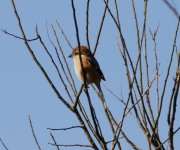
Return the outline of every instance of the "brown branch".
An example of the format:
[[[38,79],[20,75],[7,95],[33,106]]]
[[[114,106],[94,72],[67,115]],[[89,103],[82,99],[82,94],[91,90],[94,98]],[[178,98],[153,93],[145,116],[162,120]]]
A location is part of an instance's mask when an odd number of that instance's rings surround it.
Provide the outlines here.
[[[31,118],[32,117],[28,116],[29,117],[29,121],[32,133],[37,146],[39,150],[41,150],[41,148],[38,141],[36,136],[35,133],[32,123]]]
[[[132,89],[134,81],[135,81],[138,91],[138,92],[141,97],[141,94],[137,80],[136,75],[137,68],[140,57],[140,52],[137,59],[136,66],[134,69],[133,65],[132,60],[130,56],[129,52],[126,46],[125,40],[122,33],[121,28],[120,22],[118,17],[117,21],[118,19],[118,22],[117,22],[110,9],[108,7],[108,10],[114,22],[115,23],[120,35],[121,42],[123,47],[123,58],[126,60],[126,53],[128,58],[128,59],[130,63],[131,69],[132,67],[133,75],[133,79],[130,83],[129,81],[129,88],[130,90],[128,98],[127,105],[128,105],[130,97],[132,98],[130,99],[134,98],[132,96]],[[150,120],[147,113],[145,109],[144,108],[147,117],[148,119],[149,124],[150,122]],[[143,107],[145,108],[143,100],[142,99]],[[116,9],[116,11],[118,15],[118,10],[116,6],[117,11]],[[143,127],[142,123],[141,125],[140,123],[141,127],[142,129]],[[125,60],[125,64],[127,64],[127,60],[126,62]],[[128,82],[129,80],[129,74],[128,76]],[[137,111],[136,113],[137,117],[138,117]],[[125,111],[127,108],[128,107],[125,107]],[[134,108],[136,109],[135,106]],[[114,142],[113,144],[115,145]]]
[[[63,51],[59,41],[58,38],[57,34],[56,33],[55,31],[55,35],[58,45],[59,49],[64,60],[66,67],[68,71],[68,73],[71,79],[75,92],[76,93],[77,93],[76,88],[73,77],[72,76],[69,66],[66,60],[66,58]],[[68,43],[68,45],[69,45],[72,50],[73,48],[70,43],[68,39],[60,25],[57,21],[56,22],[62,33],[64,37]]]
[[[67,80],[69,83],[71,88],[75,95],[76,95],[76,91],[77,93],[74,81],[72,77],[72,75],[69,68],[67,61],[61,46],[56,32],[52,24],[52,27],[56,41],[58,45],[60,51],[64,61],[67,69],[68,71],[68,73],[71,79],[72,83],[70,81],[65,70],[61,61],[59,55],[58,51],[56,49],[56,53],[58,57],[59,63],[60,61],[61,68],[62,68]]]
[[[86,135],[93,148],[96,150],[98,150],[98,148],[90,134],[81,116],[77,110],[76,108],[75,111],[76,116],[78,119],[84,131],[84,132]]]
[[[151,89],[151,87],[157,76],[156,74],[153,79],[150,83],[148,88],[147,89],[142,95],[143,98],[148,92],[149,94],[149,90]],[[129,108],[129,110],[126,112],[125,117],[131,110],[132,109],[133,109],[133,107],[139,103],[139,102],[143,100],[142,98],[139,99],[135,102],[137,103],[133,103],[135,104],[131,106],[131,108]]]
[[[123,131],[121,131],[123,136],[129,145],[135,150],[141,150],[141,148],[140,148],[136,145],[127,137]]]
[[[54,60],[54,59],[47,48],[40,35],[38,31],[38,28],[36,28],[36,33],[39,38],[38,38],[45,51],[48,55],[51,60],[52,63],[55,68],[62,83],[64,87],[64,88],[70,99],[72,102],[72,98],[66,84],[63,79],[58,67],[57,66],[57,65]]]
[[[139,117],[139,114],[138,114],[136,106],[133,104],[135,104],[133,99],[134,99],[132,94],[133,84],[135,80],[135,73],[134,75],[132,81],[131,78],[129,68],[126,56],[125,47],[124,47],[122,51],[119,44],[119,42],[117,42],[118,47],[121,53],[122,58],[123,58],[126,70],[126,74],[128,82],[129,87],[129,91],[127,103],[126,103],[125,107],[127,110],[126,106],[127,105],[128,105],[130,98],[131,100],[132,105],[134,105],[134,107],[133,107],[137,120],[138,123],[140,127],[144,132],[146,135],[147,133],[145,132],[147,132],[144,127]],[[137,64],[136,67],[135,71],[136,73],[137,68]],[[117,10],[117,16],[118,14],[118,8]],[[120,21],[118,21],[119,23],[120,25]],[[124,110],[124,114],[125,112],[126,110]],[[122,36],[121,34],[120,38]],[[119,133],[120,135],[120,132]]]
[[[24,41],[27,48],[29,52],[36,64],[42,72],[45,77],[51,86],[53,90],[57,96],[63,103],[63,104],[67,106],[67,108],[73,111],[71,107],[61,95],[57,89],[54,85],[53,83],[44,69],[41,65],[37,58],[36,57],[30,46],[26,40]],[[96,145],[87,128],[81,116],[77,110],[75,110],[76,117],[77,117],[80,123],[83,127],[84,132],[90,142],[96,150],[98,149]],[[14,2],[14,0],[11,0],[15,16],[16,16],[19,26],[19,28],[21,32],[24,39],[26,39],[26,36],[24,32],[23,28],[21,24],[21,21],[16,9]]]
[[[122,119],[120,120],[117,126],[116,132],[117,136],[116,140],[114,141],[116,142],[118,137],[119,137],[120,133],[122,129],[122,123],[127,115],[135,106],[137,104],[144,99],[141,98],[148,93],[150,88],[151,88],[152,85],[156,77],[157,76],[155,76],[152,81],[150,85],[146,91],[144,92],[139,100],[126,112],[127,107],[129,100],[130,99],[127,100],[124,110]],[[111,150],[112,149],[114,148],[116,143],[114,143],[113,142]],[[114,138],[115,140],[115,137]]]
[[[172,89],[170,100],[168,110],[167,120],[169,127],[171,123],[171,112],[172,104],[175,93],[177,86],[179,78],[178,79],[179,75],[179,70],[180,60],[180,56],[178,53],[177,57],[178,55],[178,61],[176,73],[176,78],[174,80],[174,85]]]
[[[116,137],[115,128],[114,130],[113,123],[113,119],[114,121],[112,114],[109,109],[106,103],[105,99],[103,95],[99,95],[99,98],[101,102],[105,112],[105,114],[107,118],[109,125],[110,125],[113,136]],[[119,141],[118,142],[118,148],[121,150],[121,147]]]
[[[160,100],[160,105],[158,114],[156,120],[154,127],[154,130],[152,136],[152,138],[156,130],[159,120],[161,114],[162,106],[164,98],[164,96],[166,89],[168,79],[172,63],[173,58],[176,45],[176,41],[179,29],[180,21],[180,20],[179,18],[177,25],[174,38],[174,41],[171,54],[170,59],[170,61],[168,67],[166,76],[164,82],[162,93]]]
[[[30,42],[38,40],[38,37],[31,39],[25,39],[14,34],[8,32],[8,31],[2,29],[0,30],[6,34],[18,39],[23,40],[27,40],[25,41]]]
[[[57,37],[58,47],[59,45],[59,50],[60,50],[63,57],[64,61],[66,65],[66,67],[67,69],[72,82],[75,92],[78,92],[76,91],[76,87],[74,81],[74,80],[70,71],[70,69],[65,57],[62,49],[59,41]],[[73,48],[68,39],[66,35],[60,25],[56,19],[56,22],[58,26],[62,33],[62,34],[67,42],[71,49],[73,49]]]
[[[82,85],[76,97],[74,104],[73,103],[72,107],[74,110],[77,106],[77,104],[78,104],[80,99],[79,98],[83,90],[84,86]]]
[[[90,97],[86,90],[85,91],[85,92],[87,96],[89,106],[92,119],[94,124],[95,130],[97,135],[100,140],[100,142],[102,146],[103,149],[107,149],[105,141],[102,135],[102,133],[100,125],[96,115],[95,110],[90,99]]]
[[[124,99],[122,99],[116,95],[113,91],[106,87],[105,87],[113,97],[114,97],[124,105],[126,105],[126,103],[122,100]],[[130,113],[133,118],[135,118],[135,117],[131,112],[131,110],[130,112],[128,107],[127,109]]]
[[[168,125],[170,126],[171,120],[171,112],[173,99],[175,92],[177,83],[175,79],[174,81],[174,85],[172,89],[171,95],[168,107],[168,111],[167,120]]]
[[[84,108],[80,102],[79,100],[78,105],[83,116],[85,121],[86,121],[87,124],[90,130],[94,136],[97,140],[99,143],[100,141],[100,140],[94,128],[93,127],[92,123],[91,123],[89,118]],[[75,109],[77,108],[75,107],[74,107]]]
[[[141,94],[139,86],[137,81],[136,74],[138,63],[141,55],[140,54],[139,52],[137,60],[136,65],[135,69],[133,66],[132,60],[129,53],[128,49],[127,49],[125,41],[121,30],[120,21],[117,22],[119,22],[118,24],[112,13],[110,9],[107,10],[109,11],[111,18],[112,16],[112,18],[114,22],[115,23],[120,35],[121,42],[123,46],[124,55],[124,57],[126,52],[128,59],[130,63],[131,68],[132,68],[133,73],[134,77],[133,75],[132,85],[131,83],[129,83],[130,89],[129,97],[130,99],[130,95],[132,98],[131,94],[132,95],[131,93],[134,81],[135,81],[139,95],[141,96]],[[147,118],[150,125],[151,126],[152,126],[148,115],[146,111],[145,106],[143,101],[142,99],[142,104]],[[129,100],[128,101],[129,103]],[[142,128],[142,125],[141,126]]]
[[[148,5],[148,0],[144,0],[144,17],[143,26],[141,40],[140,46],[142,49],[142,46],[144,38],[146,38],[146,30],[147,16],[147,5],[148,7],[147,3]]]
[[[86,83],[86,77],[82,61],[82,59],[80,51],[80,42],[79,33],[77,21],[76,16],[76,12],[74,4],[74,2],[75,1],[71,0],[71,4],[73,12],[73,16],[74,22],[76,33],[76,37],[78,45],[79,53],[79,57],[82,71],[83,75],[85,91],[85,93],[87,97],[91,112],[91,114],[93,121],[94,125],[96,129],[97,134],[99,138],[100,139],[102,140],[101,136],[100,136],[98,128],[99,128],[95,118],[96,118],[93,107],[90,106],[92,106],[91,103],[90,96],[88,91],[88,87]],[[101,141],[104,143],[100,143],[102,147],[106,148],[105,142]],[[91,143],[94,148],[97,149],[97,145],[96,147],[95,143]]]
[[[74,26],[75,24],[76,37],[78,45],[79,55],[80,62],[83,75],[83,79],[84,83],[83,83],[87,92],[86,91],[87,95],[86,93],[87,97],[88,98],[89,98],[88,87],[86,83],[86,76],[83,65],[82,60],[81,54],[80,51],[80,44],[81,46],[80,41],[79,32],[76,16],[76,10],[74,5],[74,1],[72,0],[71,0],[71,4],[73,12]]]
[[[75,95],[75,92],[72,84],[71,83],[67,74],[64,67],[59,55],[57,48],[53,42],[52,41],[50,37],[47,25],[47,21],[46,23],[46,27],[48,38],[50,42],[54,48],[56,55],[58,59],[60,65],[66,78],[66,79],[68,82],[71,88]],[[52,28],[54,32],[54,35],[56,39],[57,42],[58,40],[58,44],[59,46],[59,42],[57,37],[56,32],[52,24]],[[54,65],[58,73],[59,74],[60,74],[59,69],[56,68],[58,68],[57,65]],[[50,56],[50,57],[53,61],[54,63],[54,61],[51,55]],[[59,75],[60,77],[60,79],[62,79],[61,75]],[[67,88],[66,86],[66,90],[67,92]],[[71,101],[72,101],[72,100],[70,97]],[[50,54],[49,51],[48,53]],[[63,82],[65,83],[64,80]]]
[[[75,24],[76,36],[78,45],[79,53],[79,57],[82,71],[83,75],[84,83],[83,82],[85,89],[85,93],[87,97],[89,105],[92,118],[96,131],[96,132],[98,136],[101,141],[100,144],[103,147],[101,148],[107,149],[106,144],[102,136],[101,135],[101,130],[96,116],[95,111],[91,103],[90,96],[88,91],[88,87],[86,81],[86,76],[82,61],[82,59],[80,51],[80,42],[79,33],[77,21],[76,16],[76,10],[74,5],[74,1],[72,0],[71,0],[71,4],[73,12],[74,26]]]
[[[160,100],[159,95],[159,65],[157,51],[156,37],[158,32],[159,26],[159,24],[157,28],[153,33],[150,29],[150,31],[151,37],[153,41],[154,45],[154,49],[155,63],[156,72],[157,76],[156,81],[156,93],[157,101],[156,99],[157,103],[157,107],[156,105],[157,109],[157,113],[159,110],[159,98]],[[150,112],[153,123],[155,125],[154,115],[153,114],[152,109],[150,109]],[[150,103],[150,101],[147,102]],[[157,131],[158,133],[158,128]]]
[[[135,23],[136,29],[136,35],[137,39],[138,51],[139,59],[137,63],[139,64],[139,82],[140,80],[139,90],[142,95],[143,91],[143,84],[142,80],[143,82],[142,73],[143,73],[142,69],[142,65],[141,52],[142,52],[141,47],[139,32],[139,27],[138,23],[136,10],[134,2],[134,0],[132,0],[132,4],[134,16]],[[142,100],[142,108],[143,112],[142,110],[143,118],[142,117],[144,124],[146,127],[147,129],[147,123],[145,113],[146,112],[144,103],[143,102]]]
[[[174,95],[173,93],[174,97],[173,98],[173,103],[172,110],[173,108],[172,113],[171,120],[169,126],[169,135],[170,139],[169,137],[170,149],[173,150],[174,150],[174,140],[173,131],[176,113],[177,101],[178,96],[179,92],[180,81],[180,77],[178,73],[179,72],[180,56],[180,54],[178,58],[178,63],[177,68],[175,80],[175,90],[173,91]]]

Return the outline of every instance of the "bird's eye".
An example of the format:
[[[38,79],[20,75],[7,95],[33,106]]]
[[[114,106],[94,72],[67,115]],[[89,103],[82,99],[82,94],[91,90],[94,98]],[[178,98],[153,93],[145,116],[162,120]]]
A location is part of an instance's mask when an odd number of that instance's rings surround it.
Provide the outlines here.
[[[75,55],[79,55],[78,51],[77,53],[76,51]]]

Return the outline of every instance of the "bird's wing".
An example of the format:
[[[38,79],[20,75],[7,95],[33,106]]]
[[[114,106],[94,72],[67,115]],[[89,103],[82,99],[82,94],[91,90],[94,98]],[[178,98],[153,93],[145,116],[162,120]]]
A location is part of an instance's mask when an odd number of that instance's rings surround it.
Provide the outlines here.
[[[94,57],[87,57],[87,62],[100,74],[101,78],[101,79],[105,80],[105,78],[103,74],[97,61]]]

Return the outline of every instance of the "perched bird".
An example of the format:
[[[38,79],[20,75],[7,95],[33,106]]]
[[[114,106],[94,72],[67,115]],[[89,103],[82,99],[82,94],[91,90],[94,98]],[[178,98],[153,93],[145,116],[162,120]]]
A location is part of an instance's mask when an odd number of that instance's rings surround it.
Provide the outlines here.
[[[105,80],[105,78],[96,59],[94,57],[91,51],[85,46],[81,45],[79,51],[79,48],[78,46],[73,49],[71,54],[68,56],[71,57],[73,59],[75,72],[79,80],[84,84],[84,79],[83,72],[80,61],[79,52],[81,52],[80,53],[82,60],[83,67],[86,78],[86,85],[94,83],[98,89],[101,94],[102,94],[101,86],[100,85],[101,79],[104,80]]]

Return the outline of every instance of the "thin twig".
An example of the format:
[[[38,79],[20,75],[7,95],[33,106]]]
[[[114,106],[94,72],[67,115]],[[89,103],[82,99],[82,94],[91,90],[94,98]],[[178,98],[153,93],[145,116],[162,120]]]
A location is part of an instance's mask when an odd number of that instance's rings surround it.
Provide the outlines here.
[[[95,118],[96,118],[95,114],[93,110],[93,106],[92,108],[91,105],[92,107],[90,97],[88,90],[88,88],[86,82],[86,78],[85,71],[83,66],[82,59],[80,51],[80,40],[78,26],[76,16],[76,10],[74,5],[74,1],[72,0],[71,0],[71,4],[73,12],[74,26],[75,24],[76,37],[78,45],[79,52],[79,56],[81,67],[81,68],[83,75],[85,91],[85,93],[87,97],[91,112],[91,114],[95,128],[96,128],[96,131],[99,137],[99,140],[100,138],[102,143],[100,143],[102,147],[107,149],[106,146],[106,145],[101,136],[100,135],[98,128],[100,129],[101,128],[97,125],[99,124],[97,123]],[[90,141],[92,145],[96,150],[97,148],[97,147],[94,142],[92,142]]]
[[[120,120],[117,126],[117,131],[116,129],[117,137],[119,137],[122,127],[122,123],[127,115],[135,106],[137,104],[144,99],[141,98],[148,93],[150,88],[151,88],[152,85],[156,77],[155,75],[150,85],[146,91],[144,92],[139,100],[137,100],[137,102],[126,112],[128,101],[129,103],[129,98],[127,102],[126,101],[126,106],[125,106],[122,119]],[[113,146],[117,143],[115,143],[112,145],[112,149],[116,146]],[[116,138],[115,142],[117,141],[117,140]]]
[[[64,54],[60,45],[59,39],[57,42],[58,42],[59,50],[60,50],[63,57],[64,61],[66,65],[66,67],[68,71],[68,73],[70,77],[75,91],[76,91],[77,93],[76,88],[73,77],[72,76],[69,66],[65,58]],[[73,49],[73,48],[68,39],[66,35],[60,25],[56,19],[56,22],[58,26],[62,33],[62,34],[67,42],[71,49],[72,51]]]
[[[56,41],[58,45],[60,51],[64,61],[70,77],[72,82],[73,83],[70,82],[69,77],[68,77],[66,72],[60,59],[58,51],[56,49],[56,53],[58,57],[59,63],[60,61],[61,68],[62,68],[68,82],[71,88],[75,95],[76,95],[76,91],[77,93],[73,78],[72,77],[68,64],[65,56],[61,46],[56,32],[53,25],[52,26],[52,27]]]
[[[79,112],[78,112],[76,108],[75,111],[74,111],[76,115],[76,116],[78,119],[84,131],[84,132],[86,135],[93,148],[96,150],[98,150],[98,148],[94,141],[94,140],[91,136],[91,135],[88,130],[85,123],[84,122],[84,121],[81,116]],[[81,106],[80,108],[82,108]],[[88,120],[89,122],[89,119]]]
[[[134,17],[136,28],[136,35],[137,39],[138,51],[139,58],[138,62],[139,66],[139,79],[140,83],[139,88],[142,95],[143,92],[143,78],[142,73],[143,73],[142,69],[142,65],[141,52],[142,52],[141,47],[139,32],[139,28],[137,16],[135,5],[134,0],[132,0],[132,4]],[[145,115],[145,107],[143,101],[142,102],[142,109],[143,117],[142,119],[144,123],[144,125],[147,129],[147,123]]]
[[[59,146],[58,146],[56,141],[52,133],[50,133],[50,135],[54,142],[54,146],[56,146],[57,150],[60,150]]]
[[[110,140],[106,142],[108,144],[114,141],[112,140]],[[125,137],[121,137],[119,138],[117,139],[119,140],[124,138]]]
[[[91,50],[89,38],[89,8],[90,0],[87,0],[86,14],[86,37],[87,43],[89,50]]]
[[[59,129],[51,128],[47,128],[48,130],[57,131],[64,131],[76,128],[82,128],[82,126],[70,126],[72,127],[62,128],[57,128]]]
[[[59,99],[70,109],[71,109],[71,107],[61,95],[53,83],[45,70],[36,57],[33,51],[28,43],[24,30],[22,26],[20,18],[16,9],[16,7],[14,1],[15,0],[11,0],[12,5],[14,12],[15,16],[16,16],[19,27],[20,30],[23,37],[23,39],[25,39],[24,41],[27,48],[27,49],[32,57],[34,61],[39,68],[42,72],[48,82],[52,88],[53,90],[56,94]]]
[[[74,103],[72,107],[73,109],[76,108],[77,104],[78,104],[80,99],[79,98],[83,90],[84,86],[82,85],[77,95]]]
[[[53,146],[64,147],[74,147],[87,148],[94,148],[90,145],[86,145],[78,144],[66,144],[68,145],[62,144],[58,144],[56,145],[52,143],[47,143]]]
[[[169,134],[170,140],[169,138],[170,148],[172,150],[174,150],[174,137],[173,135],[174,125],[176,113],[177,104],[177,100],[179,92],[180,81],[180,77],[178,73],[179,69],[180,59],[180,55],[178,58],[177,71],[176,70],[175,84],[175,90],[173,91],[174,93],[173,102],[172,109],[172,113],[171,120],[169,126]]]
[[[73,111],[71,107],[61,95],[53,83],[43,67],[38,60],[35,55],[33,51],[27,41],[28,40],[26,40],[24,41],[27,48],[27,49],[32,57],[34,61],[39,68],[42,72],[46,79],[57,96],[62,103],[63,101],[63,103],[69,110]],[[92,138],[90,133],[89,132],[83,119],[80,114],[77,110],[77,108],[74,112],[76,116],[78,119],[78,120],[83,127],[84,132],[88,139],[91,144],[93,145],[94,149],[98,150],[98,148],[95,143],[93,138]],[[17,12],[15,5],[14,0],[11,0],[11,1],[13,8],[15,16],[16,16],[19,27],[19,28],[24,39],[26,39],[27,39],[23,28],[21,22],[20,18]]]
[[[109,0],[106,0],[106,3],[102,17],[102,18],[99,29],[97,37],[96,42],[93,53],[93,55],[95,55],[99,41],[102,29],[104,22],[106,14],[107,8],[108,8],[108,4]]]
[[[32,133],[37,146],[39,150],[41,150],[41,148],[38,141],[36,136],[35,133],[32,123],[31,118],[32,117],[28,116],[29,117],[29,121]]]
[[[56,20],[56,24],[57,24],[62,34],[67,42],[71,49],[73,49],[73,47],[70,42],[63,30],[61,26],[60,27],[60,23]]]
[[[133,71],[134,75],[133,79],[131,82],[130,72],[128,66],[126,55],[126,52],[131,63],[132,66],[132,62],[126,46],[126,44],[121,30],[121,26],[120,21],[119,12],[116,0],[115,1],[116,14],[117,22],[114,16],[108,6],[108,10],[119,32],[120,37],[123,48],[123,51],[121,51],[119,43],[118,46],[119,48],[125,64],[126,68],[126,73],[129,84],[129,89],[130,91],[128,95],[128,99],[124,109],[124,114],[126,111],[127,107],[129,103],[130,98],[133,105],[134,104],[133,95],[132,97],[132,92],[133,84],[135,79],[136,69],[135,70],[135,74]],[[134,108],[135,113],[138,120],[138,122],[140,125],[140,127],[144,129],[144,128],[139,117],[136,107],[134,105],[133,109]],[[117,140],[116,141],[112,143],[112,149],[114,149],[116,144]],[[121,125],[121,129],[123,124],[124,119],[122,119]],[[118,134],[120,135],[120,131]],[[139,60],[139,57],[138,58]],[[136,67],[137,69],[137,66]]]
[[[169,139],[168,137],[163,143],[156,148],[156,150],[160,150],[158,149],[161,148]],[[180,129],[180,127],[176,129],[173,133],[173,135],[177,133]]]
[[[38,31],[38,28],[36,28],[36,33],[39,38],[38,38],[45,51],[48,55],[51,60],[52,63],[55,68],[62,83],[67,94],[71,101],[72,101],[72,98],[69,91],[67,86],[65,82],[64,83],[64,79],[63,79],[58,67],[54,60],[54,59],[47,48],[40,35]]]
[[[171,5],[169,1],[165,0],[163,0],[163,1],[169,8],[174,14],[177,18],[179,18],[179,14],[177,10]]]
[[[1,138],[0,137],[0,141],[5,149],[8,150],[7,146],[5,144]]]
[[[38,40],[38,37],[31,39],[25,39],[14,34],[10,33],[7,31],[3,29],[1,29],[2,33],[3,31],[4,33],[9,35],[18,39],[25,40],[29,42],[35,41]]]
[[[152,138],[156,130],[158,123],[161,113],[163,101],[164,100],[164,96],[166,89],[168,79],[172,63],[173,58],[176,45],[176,41],[179,29],[180,21],[180,20],[179,18],[177,25],[174,38],[174,41],[171,54],[170,59],[170,61],[168,67],[166,76],[164,82],[162,93],[160,100],[160,105],[158,114],[156,120],[154,127],[154,130],[152,136]]]
[[[66,78],[66,79],[68,82],[72,90],[73,91],[74,91],[73,87],[69,79],[65,70],[62,62],[59,55],[57,48],[53,42],[52,41],[50,37],[48,29],[47,22],[46,23],[46,27],[48,38],[50,42],[54,48],[56,55],[58,59],[60,65]],[[54,28],[52,24],[52,28],[54,32],[55,37],[57,38],[56,34],[56,30],[55,32]],[[56,64],[56,67],[55,67],[58,73],[59,74],[61,74],[60,73],[59,69],[56,68],[58,68]],[[51,55],[49,55],[53,62],[54,62],[54,61]],[[73,102],[71,97],[68,98],[70,98],[71,102]],[[60,76],[60,79],[62,79],[61,75],[58,76]],[[50,54],[49,51],[48,53]],[[65,83],[64,80],[63,82]],[[67,95],[69,96],[69,94]]]
[[[155,63],[157,65],[155,65],[157,77],[156,80],[156,97],[157,97],[156,101],[157,105],[156,104],[157,110],[158,113],[159,109],[159,65],[157,51],[156,40],[157,32],[158,34],[159,24],[157,28],[153,33],[150,29],[150,33],[154,44],[154,49]],[[150,112],[153,123],[155,126],[155,122],[152,109],[151,108],[150,106],[149,108]],[[148,104],[150,104],[150,101],[148,101]],[[158,128],[157,131],[158,133]]]

